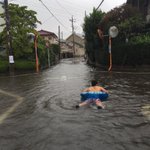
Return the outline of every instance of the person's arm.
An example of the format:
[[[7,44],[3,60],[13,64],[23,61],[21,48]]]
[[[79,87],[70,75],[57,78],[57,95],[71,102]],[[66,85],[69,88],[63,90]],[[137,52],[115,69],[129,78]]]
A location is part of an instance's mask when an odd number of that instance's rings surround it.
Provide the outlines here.
[[[83,92],[89,92],[89,88],[87,88],[82,91]]]
[[[107,93],[108,93],[108,91],[102,87],[101,86],[101,91]]]

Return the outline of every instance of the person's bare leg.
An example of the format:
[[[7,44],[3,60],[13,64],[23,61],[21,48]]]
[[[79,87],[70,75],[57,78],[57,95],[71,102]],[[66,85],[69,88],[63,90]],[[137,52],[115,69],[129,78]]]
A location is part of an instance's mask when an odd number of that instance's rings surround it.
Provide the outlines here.
[[[81,103],[80,102],[79,107],[81,107],[88,104],[86,101]]]
[[[78,105],[76,105],[76,108],[78,108],[88,104],[88,103],[89,102],[85,101],[83,102]]]
[[[98,98],[95,102],[97,106],[100,106],[103,110],[105,107],[105,106]]]

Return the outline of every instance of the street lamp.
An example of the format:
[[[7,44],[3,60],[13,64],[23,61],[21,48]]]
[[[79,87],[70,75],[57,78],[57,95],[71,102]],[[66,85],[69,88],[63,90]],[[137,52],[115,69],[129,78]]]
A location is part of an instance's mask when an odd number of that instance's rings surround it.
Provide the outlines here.
[[[109,29],[109,34],[107,35],[103,35],[103,33],[101,29],[98,29],[97,31],[99,36],[102,41],[104,36],[105,38],[106,36],[109,37],[109,66],[108,71],[111,71],[112,67],[112,55],[111,48],[112,42],[112,38],[115,38],[118,34],[118,30],[116,26],[111,26]]]
[[[109,61],[110,65],[109,66],[108,71],[111,71],[112,67],[112,54],[111,50],[112,40],[111,39],[116,37],[118,34],[118,30],[116,26],[111,26],[109,29]]]
[[[35,51],[36,65],[36,72],[39,72],[39,64],[38,57],[37,46],[38,48],[37,43],[38,35],[35,33],[27,33],[27,34],[31,39],[31,41],[34,40],[34,47]]]

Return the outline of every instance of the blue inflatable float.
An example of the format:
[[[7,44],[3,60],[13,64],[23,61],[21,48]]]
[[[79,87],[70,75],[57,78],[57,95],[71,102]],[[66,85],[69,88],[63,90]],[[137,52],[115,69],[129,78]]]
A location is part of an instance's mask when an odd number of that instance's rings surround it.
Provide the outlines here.
[[[81,95],[81,100],[82,102],[88,99],[100,99],[102,101],[106,101],[108,97],[108,94],[104,92],[83,92],[79,95]]]

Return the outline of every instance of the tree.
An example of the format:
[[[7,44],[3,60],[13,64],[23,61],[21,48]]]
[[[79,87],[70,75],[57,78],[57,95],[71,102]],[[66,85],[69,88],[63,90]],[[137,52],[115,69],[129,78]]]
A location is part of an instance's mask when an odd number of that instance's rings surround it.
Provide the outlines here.
[[[12,46],[15,58],[15,59],[20,58],[25,58],[25,59],[30,57],[33,52],[32,43],[29,42],[30,39],[28,38],[27,33],[33,32],[35,31],[36,23],[40,23],[41,22],[37,20],[36,16],[36,12],[32,10],[27,10],[27,6],[20,6],[16,4],[9,4],[9,8],[10,22],[10,30],[12,37]],[[3,36],[3,40],[6,45],[6,28],[5,28],[2,34]],[[5,20],[5,15],[3,14],[1,14],[1,18],[2,16]]]
[[[134,7],[134,8],[130,5],[126,4],[119,7],[117,7],[107,13],[104,17],[101,22],[101,24],[104,28],[104,32],[107,33],[110,27],[111,26],[115,25],[116,26],[119,28],[119,33],[120,37],[124,37],[128,36],[133,33],[138,32],[145,26],[145,23],[144,18],[138,9]]]
[[[85,35],[85,44],[86,52],[88,56],[88,62],[93,64],[97,63],[99,60],[97,56],[98,56],[101,48],[102,42],[99,37],[97,31],[99,23],[103,17],[104,15],[104,13],[100,11],[96,11],[94,8],[93,11],[90,15],[85,17],[83,26],[83,30]]]
[[[146,22],[143,15],[137,8],[133,7],[130,5],[126,4],[119,7],[115,8],[106,14],[101,23],[103,25],[105,33],[107,33],[110,27],[110,26],[114,25],[118,27],[119,31],[119,35],[114,39],[112,39],[113,41],[112,47],[113,57],[113,64],[118,65],[132,65],[134,66],[144,64],[144,63],[148,65],[150,56],[149,49],[149,45],[147,44],[149,41],[149,35],[143,35],[146,30],[145,31]]]

